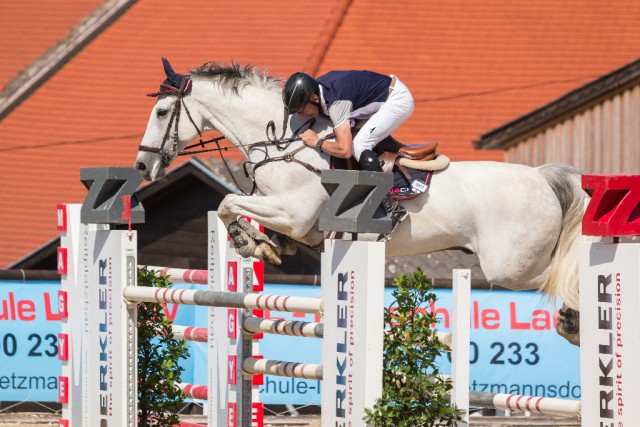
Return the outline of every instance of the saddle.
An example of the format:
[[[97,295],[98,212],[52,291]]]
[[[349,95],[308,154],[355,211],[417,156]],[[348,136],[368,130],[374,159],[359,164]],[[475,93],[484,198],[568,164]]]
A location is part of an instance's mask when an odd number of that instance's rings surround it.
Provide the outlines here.
[[[391,172],[395,165],[399,164],[413,169],[422,170],[438,170],[448,166],[448,161],[443,162],[444,158],[434,163],[437,156],[436,151],[439,143],[434,141],[415,144],[405,144],[397,140],[393,136],[389,135],[375,146],[373,150],[377,155],[383,165],[384,172]],[[352,122],[352,132],[354,138],[367,120],[359,120]],[[358,170],[359,166],[353,157],[347,163],[349,169]]]
[[[439,143],[434,141],[416,144],[404,144],[397,140],[392,136],[388,136],[375,146],[373,150],[380,160],[385,172],[391,172],[395,165],[403,165],[413,169],[424,170],[438,170],[443,168],[433,162],[437,155],[436,150]],[[353,157],[349,159],[340,159],[332,158],[332,168],[338,169],[357,170],[361,170],[358,163]]]
[[[392,199],[403,200],[413,199],[428,190],[433,172],[444,168],[448,163],[446,156],[436,154],[437,142],[431,142],[420,144],[404,145],[390,135],[375,146],[373,150],[378,156],[381,161],[384,172],[392,173],[394,178],[394,184],[389,194]],[[330,165],[332,169],[360,170],[360,166],[355,158],[345,159],[331,157]],[[445,162],[437,161],[441,157]]]
[[[423,161],[433,160],[436,155],[436,149],[439,143],[434,141],[416,144],[403,144],[390,135],[379,143],[374,147],[374,152],[380,156],[384,153],[398,154],[399,156],[410,160]]]

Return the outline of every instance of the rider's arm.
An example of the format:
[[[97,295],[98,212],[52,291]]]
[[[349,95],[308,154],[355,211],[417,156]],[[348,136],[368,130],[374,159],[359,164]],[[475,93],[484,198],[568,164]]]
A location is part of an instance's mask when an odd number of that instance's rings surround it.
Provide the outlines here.
[[[353,146],[351,130],[349,120],[347,120],[334,129],[336,137],[336,141],[325,141],[322,146],[322,151],[340,158],[350,158],[353,154]]]
[[[324,140],[321,147],[322,152],[327,153],[333,156],[341,158],[350,158],[353,154],[352,136],[349,121],[347,120],[334,129],[336,137],[335,140]],[[316,149],[317,144],[320,139],[316,132],[311,130],[307,130],[299,135],[308,147]]]
[[[321,151],[340,158],[350,158],[353,154],[353,144],[350,123],[350,115],[353,109],[352,102],[347,100],[339,100],[332,103],[328,109],[329,117],[334,124],[335,140],[327,140],[322,142]],[[308,131],[300,135],[306,145],[312,148],[316,148],[319,138],[315,132],[307,134]]]

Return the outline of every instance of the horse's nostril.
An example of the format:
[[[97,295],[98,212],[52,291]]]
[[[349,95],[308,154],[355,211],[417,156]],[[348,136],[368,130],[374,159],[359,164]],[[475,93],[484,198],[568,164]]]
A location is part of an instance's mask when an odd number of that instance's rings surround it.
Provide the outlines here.
[[[138,162],[136,165],[136,169],[139,171],[145,171],[146,169],[146,165],[142,162]]]

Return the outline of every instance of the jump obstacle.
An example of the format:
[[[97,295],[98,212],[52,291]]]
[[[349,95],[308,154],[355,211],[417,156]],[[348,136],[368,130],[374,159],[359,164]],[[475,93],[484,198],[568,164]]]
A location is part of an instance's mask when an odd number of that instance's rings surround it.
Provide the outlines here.
[[[590,425],[597,420],[600,425],[632,425],[639,415],[640,371],[635,362],[639,353],[640,330],[637,326],[640,315],[638,308],[640,297],[640,244],[618,243],[617,236],[640,235],[640,204],[638,195],[640,177],[583,176],[583,185],[594,193],[583,222],[583,235],[612,236],[612,242],[581,243],[580,266],[581,322],[582,402],[522,396],[469,392],[470,402],[476,405],[561,415],[582,413],[583,426]],[[113,383],[105,381],[109,368],[113,379],[118,371],[131,374],[135,372],[110,359],[108,368],[96,363],[98,373],[93,375],[93,383],[106,388],[106,393],[101,394],[96,386],[90,394],[75,381],[63,375],[60,379],[61,399],[67,414],[77,412],[83,417],[95,412],[89,409],[89,395],[93,398],[92,409],[97,409],[104,420],[123,419],[124,413],[114,419],[111,410],[124,401],[135,403],[135,391],[119,395],[111,394]],[[124,234],[116,251],[119,257],[109,258],[109,264],[87,266],[87,253],[80,254],[80,249],[90,247],[87,242],[103,244],[110,238],[100,237],[87,238],[89,234],[101,226],[86,225],[61,247],[59,258],[67,269],[75,268],[71,275],[75,280],[98,271],[115,271],[114,267],[128,267],[121,281],[135,284],[135,252],[125,241],[135,241],[135,234]],[[85,347],[71,346],[72,335],[62,333],[60,339],[60,355],[80,354],[86,361],[87,349],[99,350],[116,342],[132,341],[132,333],[114,334],[123,325],[108,321],[106,312],[101,324],[98,318],[98,329],[110,327],[110,333]],[[61,290],[60,299],[60,312],[66,315],[70,300],[84,301]],[[68,364],[62,368],[81,375],[90,371],[88,363]],[[135,406],[126,406],[129,415],[133,414],[134,421],[117,425],[135,425]],[[114,289],[104,289],[99,298],[111,294]],[[462,348],[454,336],[454,350]],[[70,289],[87,289],[78,287],[78,279]],[[62,419],[60,425],[73,425]],[[63,278],[72,272],[65,270]],[[130,359],[132,354],[129,348],[127,355]],[[79,246],[80,240],[84,240],[85,245]],[[554,404],[564,402],[559,408]],[[75,394],[76,399],[68,399]]]
[[[79,223],[79,205],[60,205],[58,215],[62,238],[59,256],[63,285],[59,297],[60,309],[64,319],[61,340],[67,347],[63,360],[63,374],[60,378],[60,401],[64,404],[60,425],[137,425],[136,356],[136,302],[146,301],[210,306],[207,332],[209,371],[207,388],[209,425],[241,426],[262,425],[262,408],[258,398],[256,377],[263,374],[323,380],[322,395],[322,422],[327,425],[348,422],[352,425],[363,425],[364,408],[372,405],[381,392],[384,270],[384,247],[382,243],[327,241],[322,259],[322,281],[334,286],[323,286],[323,298],[270,296],[253,292],[252,260],[237,258],[215,213],[210,213],[208,291],[137,288],[136,232],[107,230],[104,226]],[[276,361],[254,357],[257,347],[252,337],[257,332],[270,332],[323,338],[322,365]],[[254,317],[249,310],[290,311],[325,314],[323,325],[307,322],[282,322]],[[190,272],[186,280],[202,281],[201,273]],[[236,325],[241,325],[247,332],[237,331]],[[204,332],[200,330],[195,333],[202,340]],[[197,392],[198,396],[205,396],[201,387]]]

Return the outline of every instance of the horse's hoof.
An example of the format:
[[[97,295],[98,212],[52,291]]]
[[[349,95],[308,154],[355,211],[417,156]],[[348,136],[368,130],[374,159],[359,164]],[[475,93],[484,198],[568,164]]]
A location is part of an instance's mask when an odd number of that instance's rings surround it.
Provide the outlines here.
[[[559,312],[556,328],[557,333],[566,339],[572,344],[578,346],[580,345],[579,324],[579,312],[570,308],[564,306]]]
[[[271,239],[272,244],[276,247],[280,255],[295,255],[298,249],[295,241],[291,238],[285,235],[277,233]]]
[[[253,256],[256,246],[255,242],[250,238],[244,230],[242,230],[237,221],[233,221],[228,227],[228,233],[231,238],[237,253],[241,256],[246,258]]]
[[[270,244],[264,243],[260,243],[256,248],[254,256],[259,259],[263,260],[275,265],[281,265],[281,258],[277,252],[273,250]]]
[[[256,244],[261,244],[263,241],[273,246],[273,244],[270,240],[267,235],[261,232],[251,225],[246,219],[241,217],[237,222],[239,226],[248,236],[248,237],[256,242]]]

